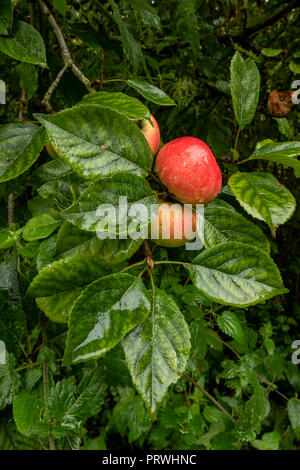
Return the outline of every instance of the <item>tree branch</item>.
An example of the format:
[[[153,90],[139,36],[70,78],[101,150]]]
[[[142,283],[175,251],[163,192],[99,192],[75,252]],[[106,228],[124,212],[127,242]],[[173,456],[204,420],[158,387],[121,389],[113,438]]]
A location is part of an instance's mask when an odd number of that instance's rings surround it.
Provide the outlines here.
[[[70,66],[73,73],[84,85],[89,92],[94,92],[89,80],[83,73],[76,65],[73,60],[71,54],[69,50],[63,34],[55,18],[47,6],[44,0],[38,0],[39,5],[42,13],[46,15],[51,26],[56,36],[59,45],[64,66],[60,71],[54,81],[51,85],[43,99],[43,103],[51,112],[50,99],[52,94],[62,77],[67,68]]]

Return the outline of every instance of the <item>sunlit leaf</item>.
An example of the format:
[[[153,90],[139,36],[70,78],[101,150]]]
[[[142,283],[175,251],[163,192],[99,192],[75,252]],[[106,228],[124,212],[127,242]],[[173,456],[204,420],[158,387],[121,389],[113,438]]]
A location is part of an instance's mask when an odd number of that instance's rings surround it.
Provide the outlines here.
[[[256,304],[256,303],[287,292],[283,285],[280,274],[275,264],[269,256],[261,250],[253,246],[238,242],[224,242],[204,251],[196,257],[193,263],[186,263],[186,267],[190,274],[192,280],[195,285],[200,291],[211,299],[219,303],[235,306],[244,306]]]
[[[34,115],[44,125],[55,150],[64,161],[68,164],[82,177],[92,179],[112,175],[122,171],[145,175],[151,170],[153,161],[149,145],[136,124],[118,113],[109,109],[90,104],[85,106],[78,106],[58,113],[54,115]]]
[[[251,122],[254,116],[258,101],[260,84],[260,76],[259,71],[254,61],[249,58],[244,61],[237,50],[232,60],[230,70],[230,83],[234,112],[241,131]]]
[[[78,362],[99,357],[117,344],[125,335],[129,331],[144,320],[149,313],[150,305],[145,287],[140,279],[125,273],[107,276],[91,284],[82,294],[74,305],[71,314],[69,325],[69,333],[64,358],[65,364]]]
[[[237,172],[230,177],[228,183],[235,196],[243,208],[252,216],[267,223],[274,237],[277,229],[276,228],[280,225],[285,223],[292,215],[295,209],[295,200],[293,196],[286,187],[279,182],[274,176],[268,173],[260,172],[251,172],[247,173]]]
[[[153,295],[151,311],[149,317],[126,336],[123,341],[123,346],[133,381],[145,401],[148,408],[154,412],[167,391],[168,387],[178,379],[179,375],[183,373],[186,366],[190,347],[190,336],[188,328],[184,318],[173,299],[162,291],[155,288]]]

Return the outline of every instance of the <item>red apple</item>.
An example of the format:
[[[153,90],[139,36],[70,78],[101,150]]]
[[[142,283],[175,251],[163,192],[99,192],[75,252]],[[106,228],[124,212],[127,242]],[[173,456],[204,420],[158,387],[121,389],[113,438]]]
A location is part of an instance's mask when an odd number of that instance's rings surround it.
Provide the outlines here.
[[[178,203],[174,203],[162,201],[159,201],[159,208],[157,217],[152,222],[150,228],[150,238],[158,245],[166,247],[178,247],[183,246],[186,242],[194,239],[196,235],[196,214],[193,210]]]
[[[150,118],[153,124],[153,127],[150,122],[144,119],[141,121],[140,125],[140,129],[143,134],[145,137],[150,147],[153,156],[155,156],[158,150],[160,143],[160,130],[157,122],[155,118],[150,113]]]
[[[163,184],[183,203],[197,204],[208,203],[217,197],[221,190],[222,184],[222,177],[220,169],[210,149],[205,142],[193,137],[183,137],[174,140],[163,146],[156,157],[155,170]]]

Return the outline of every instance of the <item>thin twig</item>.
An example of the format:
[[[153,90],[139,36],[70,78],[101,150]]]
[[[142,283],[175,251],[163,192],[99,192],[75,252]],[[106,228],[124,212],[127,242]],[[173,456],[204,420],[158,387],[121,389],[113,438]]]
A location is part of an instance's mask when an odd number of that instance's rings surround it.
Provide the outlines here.
[[[52,94],[62,77],[69,65],[73,73],[84,85],[89,92],[94,92],[89,80],[73,61],[71,54],[69,50],[63,34],[55,18],[44,1],[42,0],[38,0],[39,5],[42,13],[46,15],[51,26],[56,36],[59,45],[64,66],[60,71],[54,81],[51,85],[42,101],[46,108],[51,112],[52,109],[50,103],[50,99]]]
[[[14,192],[12,192],[8,197],[8,226],[10,226],[13,224],[14,220]]]
[[[31,25],[34,25],[34,4],[33,0],[29,0],[28,5],[29,17]]]
[[[83,73],[76,65],[74,62],[72,62],[71,69],[74,74],[84,85],[89,92],[90,93],[94,91],[91,85],[89,80]]]
[[[237,422],[223,406],[206,390],[202,387],[191,377],[187,375],[183,377],[185,378],[191,383],[213,402],[218,409],[225,415],[236,425],[238,424]],[[257,440],[253,440],[252,445],[254,445],[257,449],[262,450],[264,450]]]
[[[49,384],[48,367],[48,363],[44,362],[43,365],[43,372],[44,392],[44,398],[46,409],[47,409],[48,404],[49,388]],[[56,450],[55,442],[53,436],[51,435],[49,435],[49,442],[50,450]]]
[[[138,266],[139,266],[146,263],[146,259],[145,259],[141,261],[126,267],[120,271],[118,272],[121,273],[126,272],[126,271]]]
[[[58,85],[64,73],[69,66],[71,64],[66,63],[62,69],[60,70],[55,79],[50,86],[48,90],[44,96],[41,103],[45,106],[46,110],[49,112],[53,112],[53,110],[50,104],[50,100],[52,95],[54,91]]]
[[[216,407],[220,409],[220,411],[224,414],[236,425],[237,423],[236,421],[224,407],[208,392],[202,387],[191,377],[187,375],[183,377],[185,378],[190,382],[212,401],[215,405]]]

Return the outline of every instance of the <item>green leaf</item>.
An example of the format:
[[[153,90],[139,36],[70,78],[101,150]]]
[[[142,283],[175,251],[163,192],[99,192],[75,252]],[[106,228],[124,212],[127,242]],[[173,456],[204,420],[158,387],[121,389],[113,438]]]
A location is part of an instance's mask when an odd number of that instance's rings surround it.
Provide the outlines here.
[[[237,172],[231,176],[228,182],[230,187],[238,201],[248,214],[267,223],[274,237],[278,226],[285,223],[292,215],[295,209],[295,200],[293,196],[286,187],[279,183],[277,179],[272,174],[261,172],[253,172],[247,173]]]
[[[279,432],[275,431],[272,432],[264,433],[262,437],[262,440],[258,441],[260,443],[264,450],[279,450],[280,446],[281,436]]]
[[[95,258],[105,266],[118,264],[125,260],[130,258],[139,248],[143,240],[142,239],[136,240],[129,238],[123,240],[121,239],[100,239],[91,232],[84,231],[79,229],[75,226],[65,221],[58,233],[56,252],[59,257],[64,258],[71,257],[86,258],[89,256]]]
[[[223,201],[216,201],[213,203],[209,204],[205,207],[204,228],[204,244],[206,248],[209,248],[215,246],[219,243],[230,241],[237,241],[253,245],[269,253],[270,251],[270,246],[267,238],[258,226],[254,224],[233,209],[233,207]]]
[[[150,101],[159,105],[164,106],[176,106],[176,103],[170,98],[169,98],[167,94],[155,86],[143,80],[133,79],[129,79],[131,80],[126,80],[127,85],[133,88],[145,98]]]
[[[298,439],[299,437],[300,439],[300,400],[295,398],[291,398],[288,402],[288,415],[293,429]]]
[[[46,406],[47,414],[46,418],[50,422],[55,422],[59,425],[62,421],[65,413],[68,408],[74,404],[75,400],[74,394],[76,389],[75,382],[75,376],[70,376],[72,377],[65,378],[60,381],[56,382],[55,386],[51,387],[49,391],[49,394]]]
[[[227,81],[221,80],[217,80],[215,84],[216,88],[223,93],[230,94],[230,85]]]
[[[186,263],[185,265],[189,272],[193,282],[200,291],[211,299],[221,304],[236,306],[248,306],[287,292],[283,285],[280,274],[275,264],[269,256],[261,250],[253,246],[238,242],[223,242],[212,248],[206,250],[196,257],[193,263]]]
[[[294,141],[289,142],[268,143],[256,149],[250,157],[242,162],[255,159],[263,159],[286,165],[294,168],[298,170],[300,169],[300,161],[297,160],[297,157],[300,153],[300,142]]]
[[[30,123],[14,123],[0,125],[0,182],[7,181],[15,178],[26,171],[37,159],[46,141],[46,136],[45,131],[38,126]]]
[[[83,289],[80,287],[78,287],[55,294],[51,296],[43,297],[38,297],[36,300],[37,305],[45,314],[48,318],[54,322],[63,323],[68,323],[68,322],[73,305],[80,295]]]
[[[34,27],[27,23],[16,19],[13,24],[12,32],[12,36],[6,37],[0,37],[0,51],[16,60],[42,66],[40,67],[47,67],[45,44],[39,32]]]
[[[203,415],[207,422],[208,421],[210,423],[224,421],[224,414],[217,408],[213,406],[210,406],[206,405],[203,411]]]
[[[44,184],[38,188],[38,192],[40,196],[46,199],[50,199],[53,201],[55,201],[59,208],[63,209],[68,207],[73,201],[73,195],[71,189],[71,185],[67,182],[63,180],[56,180],[54,181],[50,181]]]
[[[25,375],[25,383],[26,391],[30,392],[34,387],[40,379],[42,377],[43,373],[41,368],[34,368],[26,370]]]
[[[39,248],[40,244],[38,241],[34,241],[30,242],[25,244],[27,245],[23,246],[19,246],[18,248],[18,252],[23,258],[27,258],[31,260],[35,260],[36,258],[37,252]]]
[[[86,288],[73,307],[70,318],[68,339],[64,357],[64,364],[76,363],[81,361],[98,357],[112,348],[122,339],[127,332],[143,321],[150,311],[150,306],[147,295],[147,292],[141,280],[125,273],[120,273],[104,277],[96,281]]]
[[[0,291],[4,291],[8,298],[8,299],[19,302],[20,295],[18,281],[18,274],[17,270],[18,262],[18,258],[16,250],[13,250],[13,252],[7,254],[4,259],[0,264]]]
[[[217,317],[217,323],[220,329],[226,334],[230,336],[240,343],[245,345],[245,339],[243,334],[243,330],[240,322],[237,316],[232,312],[228,311],[224,311],[221,315]]]
[[[37,261],[37,267],[38,271],[39,271],[51,263],[54,259],[56,252],[56,244],[57,236],[55,235],[45,240],[40,244],[38,251],[37,258],[36,263]]]
[[[166,393],[169,386],[177,381],[179,375],[183,373],[185,369],[189,355],[190,347],[190,335],[188,327],[183,316],[172,298],[159,289],[155,289],[153,294],[152,307],[149,317],[141,324],[127,335],[123,341],[123,346],[126,358],[131,374],[134,383],[141,394],[148,408],[154,412]]]
[[[76,23],[74,22],[70,23],[70,29],[68,32],[71,36],[75,36],[79,38],[86,44],[91,48],[100,53],[102,49],[110,51],[114,51],[121,58],[123,55],[123,51],[119,41],[111,39],[104,30],[103,25],[101,28],[100,24],[97,24],[97,30],[89,25],[88,23],[80,23],[76,21]]]
[[[47,237],[60,225],[60,221],[55,220],[48,214],[43,214],[43,215],[35,217],[29,220],[25,226],[22,233],[24,239],[28,241],[33,241]]]
[[[158,201],[153,191],[145,179],[134,174],[126,173],[118,173],[111,177],[99,179],[98,181],[91,183],[87,189],[72,206],[61,213],[63,219],[75,225],[82,230],[91,231],[110,236],[116,239],[116,234],[123,235],[134,233],[139,229],[141,237],[144,238],[149,234],[143,237],[143,231],[147,231],[149,223],[156,216],[154,209],[151,215],[151,205],[156,205]],[[141,205],[143,210],[141,213]]]
[[[96,368],[84,370],[84,376],[79,387],[83,389],[77,399],[67,409],[61,421],[61,425],[71,431],[79,432],[82,426],[86,421],[89,418],[98,414],[104,402],[105,393],[107,386],[103,380],[103,370],[99,367]]]
[[[12,247],[15,243],[15,239],[12,232],[8,229],[4,229],[0,231],[0,249],[6,249]]]
[[[17,428],[19,432],[29,438],[32,434],[32,429],[39,423],[40,419],[40,406],[38,394],[37,390],[30,391],[32,392],[23,391],[16,395],[13,401],[13,415]]]
[[[39,216],[44,214],[45,213],[49,213],[51,209],[52,209],[56,208],[55,204],[53,201],[45,199],[38,195],[28,201],[27,204],[30,211],[33,216]]]
[[[7,351],[13,351],[17,360],[22,353],[22,344],[26,344],[27,332],[27,328],[26,317],[24,311],[20,307],[13,302],[8,300],[6,294],[0,291],[0,340],[4,341]]]
[[[141,18],[142,22],[148,26],[152,28],[161,29],[160,18],[155,9],[151,6],[149,4],[146,0],[131,0],[130,3],[133,7],[139,11]]]
[[[6,364],[0,364],[0,410],[3,410],[6,406],[11,404],[15,395],[18,391],[21,385],[20,374],[15,370],[15,360],[13,354],[6,354]]]
[[[62,159],[58,158],[39,166],[31,175],[30,180],[30,184],[36,185],[38,186],[49,181],[53,181],[65,179],[71,182],[72,170],[69,165],[65,163]]]
[[[300,72],[300,66],[299,62],[293,61],[291,60],[289,64],[289,67],[291,71],[295,74],[299,74]]]
[[[232,60],[230,70],[230,83],[234,112],[239,125],[240,130],[243,130],[253,119],[257,105],[259,96],[260,80],[260,76],[259,71],[254,61],[249,58],[244,61],[239,52],[236,52]]]
[[[293,133],[293,131],[287,119],[285,118],[274,118],[277,123],[279,132],[283,135],[289,139],[292,139]],[[299,163],[299,169],[300,167],[300,161]]]
[[[8,35],[12,25],[13,17],[13,10],[12,1],[10,0],[2,0],[0,6],[0,35]]]
[[[72,290],[78,287],[84,286],[92,282],[96,279],[101,277],[105,272],[103,265],[99,262],[97,258],[92,256],[88,257],[82,258],[71,257],[54,262],[50,265],[41,270],[39,274],[34,278],[29,287],[28,294],[37,297],[46,297],[56,295],[61,292]]]
[[[150,417],[143,402],[142,398],[136,395],[133,389],[126,388],[121,391],[122,394],[121,399],[114,408],[112,416],[114,425],[121,436],[125,436],[129,430],[128,437],[128,442],[131,443],[136,440],[144,434],[149,431],[152,425]]]
[[[123,47],[125,55],[132,65],[134,73],[136,74],[140,68],[143,60],[143,55],[141,49],[139,45],[129,31],[124,21],[123,20],[118,7],[114,0],[108,0],[113,10],[114,14],[114,19],[117,24],[121,35]]]
[[[100,366],[103,370],[108,387],[113,386],[132,386],[132,382],[131,378],[126,361],[123,349],[120,343],[105,354],[99,361]]]
[[[53,7],[64,17],[66,16],[67,10],[67,1],[65,0],[53,0]]]
[[[96,92],[85,95],[82,101],[77,104],[81,105],[85,105],[90,104],[98,105],[102,107],[110,109],[123,115],[131,119],[138,120],[145,119],[150,120],[150,113],[147,107],[145,106],[137,99],[120,92],[114,92],[116,93],[101,91],[103,92]]]
[[[254,389],[254,394],[250,398],[245,404],[244,411],[244,415],[241,416],[241,421],[244,422],[247,429],[255,431],[260,432],[260,425],[263,420],[267,417],[270,411],[270,405],[266,395],[265,389],[260,383],[258,379],[254,370],[251,370],[248,378]]]
[[[103,276],[107,267],[119,263],[132,256],[136,250],[140,247],[142,240],[133,240],[129,238],[125,240],[116,239],[112,240],[107,239],[101,240],[90,232],[84,232],[66,222],[62,226],[58,233],[56,247],[57,255],[64,259],[48,263],[35,279],[30,287],[29,292],[38,297],[36,301],[38,306],[52,321],[64,323],[68,321],[73,304],[77,299],[81,293],[84,286]]]
[[[262,54],[267,57],[275,57],[279,55],[283,50],[283,49],[265,48],[264,47],[261,51]]]
[[[20,433],[18,432],[13,420],[1,419],[0,430],[0,446],[1,450],[42,450],[43,448],[42,444],[37,440],[29,439],[25,437]]]
[[[122,171],[126,171],[145,176],[152,168],[153,159],[149,145],[138,127],[124,116],[109,109],[105,109],[95,105],[87,105],[72,108],[53,115],[34,115],[44,125],[55,150],[63,160],[67,163],[82,177],[96,179],[100,177],[112,175]]]

